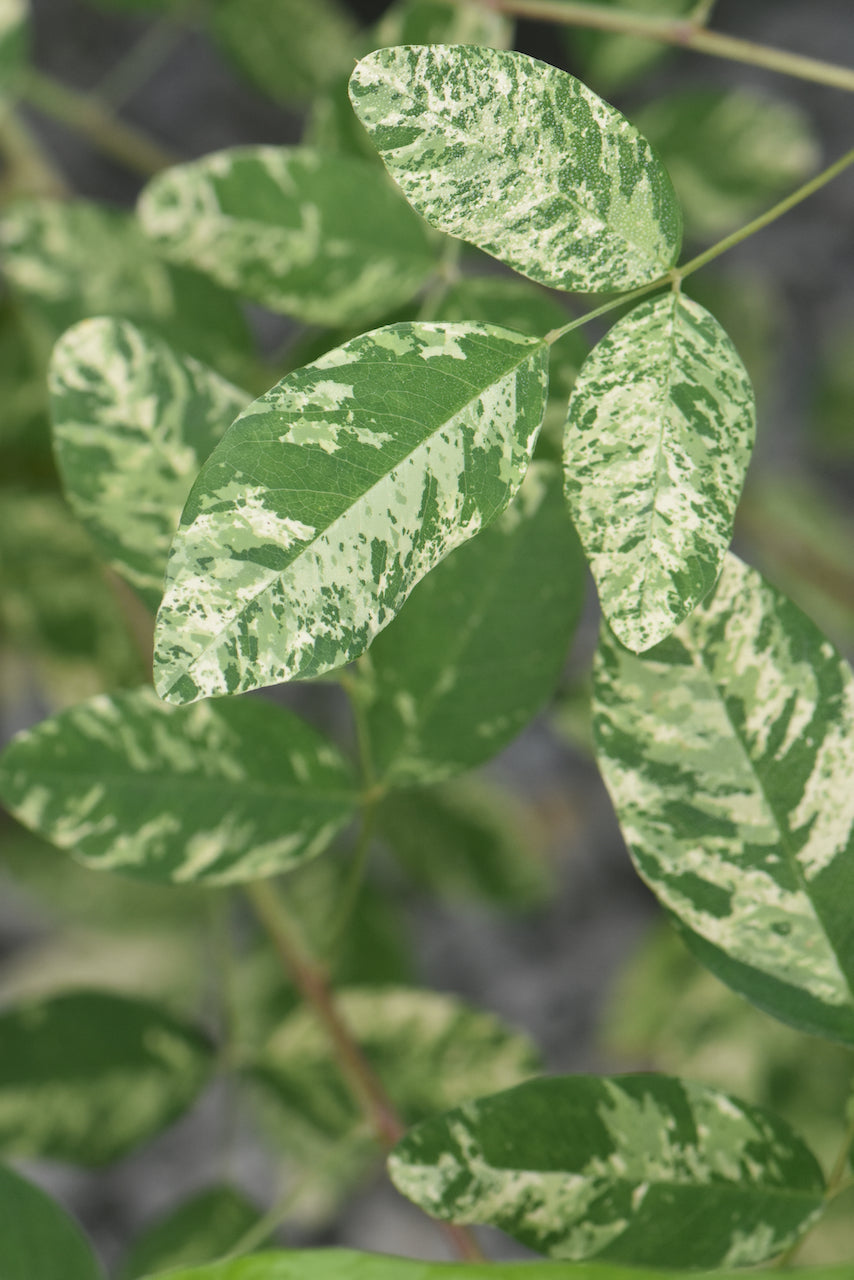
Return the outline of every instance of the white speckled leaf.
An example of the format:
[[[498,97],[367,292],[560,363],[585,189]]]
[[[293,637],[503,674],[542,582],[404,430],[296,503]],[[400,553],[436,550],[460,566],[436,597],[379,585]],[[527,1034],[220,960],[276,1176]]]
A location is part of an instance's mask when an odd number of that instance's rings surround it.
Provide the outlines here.
[[[0,1016],[0,1152],[96,1166],[115,1160],[170,1124],[194,1101],[210,1075],[214,1058],[212,1046],[200,1032],[154,1003],[97,991],[80,991],[6,1008]]]
[[[236,415],[253,398],[205,366],[123,320],[103,317],[84,321],[66,332],[54,348],[48,375],[56,459],[68,500],[105,559],[157,610],[167,559],[182,509],[199,468]]]
[[[432,1262],[334,1248],[267,1252],[188,1270],[170,1272],[168,1280],[697,1280],[697,1273],[617,1266],[600,1263],[584,1264],[544,1262]],[[850,1280],[850,1264],[795,1269],[784,1274],[795,1280]],[[744,1272],[715,1272],[714,1280],[744,1280]]]
[[[675,292],[641,303],[611,329],[582,366],[570,401],[564,443],[565,491],[596,582],[603,611],[619,640],[638,653],[661,641],[704,598],[716,580],[727,548],[755,434],[755,409],[749,377],[723,328],[699,304]]]
[[[595,731],[600,764],[637,869],[677,919],[696,955],[717,975],[766,1011],[807,1031],[854,1044],[854,936],[850,904],[854,887],[854,688],[850,669],[810,620],[751,569],[729,555],[714,594],[660,647],[638,659],[604,631],[596,664]]]
[[[226,150],[168,170],[154,178],[143,191],[137,210],[144,229],[171,259],[206,273],[220,284],[275,310],[307,322],[333,326],[366,322],[409,300],[435,270],[436,256],[429,231],[399,197],[378,168],[366,160],[301,148],[257,146]]]
[[[572,76],[522,54],[473,46],[402,46],[378,51],[359,61],[349,84],[353,104],[390,172],[411,204],[432,226],[473,243],[528,277],[556,288],[585,291],[630,289],[664,274],[677,260],[681,235],[681,217],[669,177],[647,142],[626,119]]]
[[[487,530],[454,552],[420,583],[396,620],[376,639],[369,652],[371,700],[366,708],[373,762],[378,775],[395,785],[439,780],[483,763],[511,741],[544,705],[555,689],[582,606],[586,583],[584,559],[561,493],[558,468],[538,463],[532,467],[514,504]]]
[[[42,1190],[7,1167],[0,1165],[0,1273],[4,1280],[58,1280],[103,1280],[103,1272],[77,1223],[53,1200]]]
[[[13,814],[28,827],[73,854],[87,866],[160,881],[228,883],[277,874],[319,853],[353,814],[358,801],[352,773],[333,745],[288,711],[257,700],[238,700],[183,709],[163,705],[149,688],[92,698],[18,735],[0,758],[0,793]]]
[[[543,1078],[464,1105],[420,1124],[403,1138],[389,1157],[389,1172],[398,1189],[431,1215],[454,1222],[497,1226],[532,1249],[563,1259],[600,1258],[607,1261],[679,1267],[751,1266],[781,1251],[812,1223],[822,1210],[823,1177],[814,1156],[782,1120],[763,1110],[697,1084],[667,1076],[646,1074],[614,1077],[574,1076]]]
[[[169,563],[155,650],[155,682],[162,697],[180,703],[326,672],[358,656],[397,613],[415,584],[451,551],[491,522],[511,500],[524,476],[542,419],[547,388],[547,347],[540,341],[492,326],[402,323],[364,334],[287,377],[242,413],[205,465],[191,493]]]

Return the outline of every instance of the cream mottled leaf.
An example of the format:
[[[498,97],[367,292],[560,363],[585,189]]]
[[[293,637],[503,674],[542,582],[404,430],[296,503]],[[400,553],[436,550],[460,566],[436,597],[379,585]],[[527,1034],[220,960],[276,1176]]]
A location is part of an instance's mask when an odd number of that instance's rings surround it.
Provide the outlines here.
[[[252,397],[191,357],[181,355],[155,336],[146,334],[127,321],[104,317],[84,321],[66,332],[54,349],[48,374],[56,460],[68,500],[105,559],[156,609],[160,600],[167,557],[187,496],[201,465],[234,418]]]
[[[13,1155],[44,1157],[93,1167],[115,1160],[173,1122],[196,1098],[213,1068],[213,1049],[199,1031],[151,1002],[95,991],[80,991],[7,1008],[0,1015],[0,1151]]]
[[[398,196],[377,167],[355,157],[327,154],[308,148],[258,146],[229,149],[168,170],[154,178],[142,193],[138,210],[143,227],[169,258],[204,272],[221,285],[266,306],[310,323],[337,325],[363,323],[410,299],[435,269],[435,253],[429,231]]]
[[[773,1114],[697,1084],[667,1076],[646,1074],[614,1077],[572,1076],[543,1078],[464,1105],[420,1124],[403,1138],[389,1157],[389,1170],[396,1188],[430,1214],[450,1222],[494,1225],[533,1249],[564,1259],[596,1258],[647,1266],[702,1267],[753,1265],[785,1249],[820,1215],[823,1204],[823,1177],[814,1156],[788,1126]]]
[[[854,686],[850,669],[810,620],[752,570],[730,555],[714,593],[665,643],[638,659],[603,632],[596,668],[595,730],[600,764],[637,869],[674,916],[699,959],[726,982],[771,1014],[805,1030],[854,1044],[854,933],[850,908],[854,874]]]
[[[169,563],[166,591],[158,619],[154,677],[161,696],[178,703],[326,672],[358,656],[397,613],[415,584],[451,551],[491,522],[511,500],[524,476],[543,415],[547,381],[545,344],[493,326],[402,323],[364,334],[287,377],[242,413],[205,465],[191,493]]]
[[[657,148],[669,171],[685,215],[686,229],[696,236],[722,236],[804,181],[819,164],[819,148],[807,113],[795,103],[761,94],[749,89],[729,86],[724,89],[691,89],[659,98],[639,111],[636,122]]]
[[[623,116],[571,76],[523,54],[466,46],[434,45],[382,49],[361,60],[349,82],[352,101],[391,174],[411,204],[432,226],[471,242],[533,280],[558,288],[585,291],[629,289],[658,277],[676,261],[681,237],[681,216],[668,175],[647,142]]]
[[[352,773],[333,745],[286,710],[252,699],[177,709],[161,703],[151,690],[144,688],[112,696],[98,695],[18,735],[0,758],[0,793],[13,814],[27,826],[90,866],[159,881],[228,883],[276,874],[319,853],[351,816],[358,802]]]
[[[609,331],[583,364],[570,401],[564,443],[565,491],[596,582],[603,611],[619,640],[638,653],[663,639],[704,598],[716,580],[727,548],[755,433],[754,400],[749,378],[725,331],[703,307],[675,292],[638,305]]]
[[[103,1280],[103,1272],[80,1228],[53,1199],[38,1187],[4,1165],[0,1165],[0,1273],[4,1280],[58,1280]]]
[[[334,1248],[267,1252],[196,1268],[169,1273],[169,1280],[696,1280],[697,1273],[618,1266],[597,1263],[587,1264],[532,1262],[433,1262]],[[794,1280],[850,1280],[850,1263],[841,1265],[800,1268],[783,1274]],[[744,1272],[715,1272],[715,1280],[744,1280]]]
[[[435,781],[483,763],[511,741],[544,705],[556,686],[583,603],[586,581],[584,560],[561,494],[558,468],[539,463],[532,467],[515,502],[492,526],[449,556],[417,586],[398,617],[373,643],[367,658],[371,699],[366,709],[374,766],[380,776],[395,785]]]

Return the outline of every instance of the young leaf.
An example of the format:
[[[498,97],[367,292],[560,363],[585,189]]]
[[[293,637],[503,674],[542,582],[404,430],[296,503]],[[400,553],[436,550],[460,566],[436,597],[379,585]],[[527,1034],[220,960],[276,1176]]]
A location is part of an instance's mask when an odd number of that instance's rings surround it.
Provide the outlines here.
[[[155,677],[162,698],[186,703],[205,695],[231,693],[330,670],[358,656],[401,607],[414,585],[452,550],[490,523],[510,501],[524,476],[545,409],[547,349],[542,342],[491,326],[402,323],[362,335],[288,377],[244,411],[204,466],[187,504],[169,562],[166,591],[158,618]]]
[[[350,79],[353,104],[391,174],[413,206],[432,226],[471,242],[528,277],[556,288],[585,291],[630,289],[663,275],[678,257],[682,218],[668,175],[647,142],[625,118],[570,75],[522,54],[474,47],[436,45],[382,49],[361,60]]]
[[[697,1273],[618,1266],[596,1263],[588,1265],[534,1262],[432,1262],[335,1248],[268,1252],[192,1269],[170,1272],[167,1280],[697,1280]],[[850,1263],[803,1268],[781,1274],[795,1280],[850,1280]],[[744,1280],[744,1271],[715,1272],[714,1280]]]
[[[25,300],[32,336],[48,356],[50,348],[63,331],[86,316],[119,314],[155,330],[170,343],[213,366],[226,377],[239,377],[252,358],[252,341],[237,301],[196,270],[164,263],[129,213],[81,200],[18,200],[0,217],[0,250],[3,256],[3,270],[15,294]]]
[[[290,102],[315,94],[351,68],[358,54],[355,27],[346,8],[335,0],[216,0],[209,14],[210,33],[223,52],[250,81],[276,101]]]
[[[726,333],[706,310],[677,292],[640,303],[609,331],[584,363],[570,401],[564,447],[565,491],[599,591],[603,611],[619,640],[638,653],[661,641],[704,598],[716,580],[731,536],[733,520],[755,434],[755,411],[750,381]]]
[[[38,1188],[5,1166],[0,1165],[0,1274],[4,1280],[58,1280],[103,1280],[103,1274],[81,1230],[59,1205]]]
[[[154,178],[143,192],[137,209],[144,229],[171,259],[203,271],[218,283],[268,307],[310,323],[333,325],[362,323],[411,298],[435,270],[435,254],[429,232],[400,199],[376,167],[355,157],[322,154],[311,148],[239,147],[172,168]]]
[[[374,641],[368,656],[372,698],[367,714],[374,766],[382,778],[398,785],[439,780],[484,762],[512,740],[546,702],[557,682],[582,607],[585,584],[584,561],[562,498],[557,468],[538,463],[531,470],[516,502],[489,529],[445,559],[416,589],[396,620]]]
[[[167,557],[185,501],[200,466],[236,415],[252,398],[191,357],[180,355],[159,339],[122,320],[102,317],[81,322],[65,333],[54,349],[48,374],[56,458],[68,499],[104,557],[156,610],[160,600]]]
[[[424,886],[447,900],[472,899],[485,901],[519,911],[541,902],[548,895],[549,877],[533,827],[533,816],[522,803],[505,790],[474,776],[445,783],[441,787],[389,792],[379,807],[377,818],[379,833],[415,883]]]
[[[603,633],[596,665],[596,736],[600,764],[638,871],[675,916],[696,956],[722,979],[769,1013],[806,1031],[854,1044],[854,937],[849,906],[854,860],[854,685],[849,668],[805,615],[735,557],[728,557],[714,594],[668,641],[639,659]]]
[[[822,1212],[824,1183],[816,1158],[784,1122],[769,1113],[711,1089],[672,1077],[647,1074],[615,1077],[571,1076],[537,1079],[423,1122],[401,1140],[389,1158],[389,1172],[398,1189],[431,1215],[456,1223],[481,1223],[498,1227],[529,1247],[555,1257],[680,1267],[750,1266],[778,1253],[799,1237]]]
[[[193,1102],[205,1084],[212,1066],[212,1048],[199,1032],[154,1003],[93,991],[61,995],[5,1010],[0,1016],[0,1151],[16,1155],[45,1157],[87,1166],[100,1166],[118,1158],[172,1123]]]
[[[747,89],[691,89],[660,98],[639,111],[636,122],[656,147],[671,176],[684,213],[686,227],[695,237],[720,236],[738,226],[784,193],[802,183],[817,166],[820,152],[807,114],[794,103],[774,99]]]
[[[287,710],[250,699],[181,709],[162,704],[148,688],[110,696],[102,695],[74,707],[17,736],[0,759],[0,793],[16,818],[60,847],[69,849],[87,866],[160,881],[230,883],[277,874],[319,853],[353,814],[358,799],[351,771],[333,746]]]
[[[258,1223],[261,1215],[256,1207],[241,1193],[226,1183],[207,1188],[184,1201],[142,1233],[135,1241],[118,1274],[118,1280],[132,1280],[180,1267],[212,1261],[232,1250],[246,1233]]]

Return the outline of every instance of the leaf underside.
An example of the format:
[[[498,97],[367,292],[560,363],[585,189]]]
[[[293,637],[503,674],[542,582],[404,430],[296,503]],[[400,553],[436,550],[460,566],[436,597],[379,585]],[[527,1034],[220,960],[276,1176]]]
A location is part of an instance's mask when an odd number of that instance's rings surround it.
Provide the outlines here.
[[[366,333],[289,376],[242,413],[205,465],[190,496],[171,555],[156,642],[154,679],[161,696],[177,703],[320,674],[357,657],[401,607],[414,585],[453,549],[490,523],[512,499],[524,475],[543,416],[547,383],[545,344],[493,326],[403,323]]]
[[[729,555],[714,594],[665,642],[639,659],[603,631],[595,669],[595,733],[600,764],[637,869],[677,920],[699,959],[736,990],[773,1015],[804,1030],[854,1044],[854,922],[850,908],[854,884],[854,685],[849,668],[810,620],[751,569]]]
[[[596,582],[603,611],[619,640],[638,653],[661,641],[701,601],[715,583],[726,552],[755,434],[755,407],[749,378],[725,331],[705,309],[679,293],[669,294],[640,304],[610,330],[581,367],[569,405],[564,444],[565,491]]]
[[[522,54],[467,46],[435,45],[382,49],[359,61],[349,84],[353,105],[393,177],[414,208],[434,227],[469,241],[532,279],[556,288],[585,291],[630,289],[663,275],[677,259],[681,236],[681,217],[669,177],[647,142],[627,120],[573,77]]]

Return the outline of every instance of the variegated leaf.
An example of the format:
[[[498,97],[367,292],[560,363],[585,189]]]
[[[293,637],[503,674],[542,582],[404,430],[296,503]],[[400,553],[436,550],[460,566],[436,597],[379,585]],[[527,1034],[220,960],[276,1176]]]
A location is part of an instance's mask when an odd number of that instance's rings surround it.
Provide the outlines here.
[[[490,528],[449,556],[417,587],[398,617],[374,642],[366,660],[371,698],[366,711],[374,766],[380,776],[395,785],[435,781],[481,764],[507,745],[546,703],[557,683],[583,603],[586,581],[584,560],[561,494],[558,468],[538,463],[531,469],[516,501]]]
[[[436,259],[430,234],[374,166],[355,157],[327,154],[310,149],[257,146],[230,149],[168,170],[154,178],[143,192],[137,209],[144,229],[171,259],[203,271],[220,284],[266,306],[309,323],[338,325],[362,323],[410,299],[435,270]]]
[[[703,1086],[668,1076],[646,1075],[612,1077],[574,1076],[543,1078],[464,1105],[420,1124],[403,1138],[389,1157],[389,1171],[397,1189],[433,1216],[457,1223],[481,1223],[498,1227],[531,1248],[564,1259],[600,1258],[607,1261],[679,1267],[750,1266],[780,1252],[801,1235],[822,1211],[824,1183],[816,1158],[788,1126],[774,1115]]]
[[[582,367],[570,401],[564,447],[565,491],[598,588],[602,609],[619,640],[638,653],[659,642],[703,599],[715,582],[732,535],[732,525],[755,435],[755,413],[751,383],[726,333],[706,310],[681,294],[673,292],[638,305],[609,331]]]
[[[103,556],[156,610],[160,600],[167,557],[188,494],[201,465],[237,414],[252,398],[191,357],[179,354],[155,336],[146,334],[127,321],[104,317],[84,321],[66,332],[54,349],[48,375],[56,459],[68,500]]]
[[[352,101],[390,172],[411,204],[431,225],[474,244],[530,278],[557,288],[586,291],[630,289],[664,274],[677,258],[681,235],[681,217],[669,177],[647,142],[627,120],[573,77],[522,54],[467,46],[435,45],[381,49],[359,62],[349,83]]]
[[[697,957],[725,981],[768,1012],[802,1029],[854,1044],[854,934],[850,904],[854,870],[854,684],[848,666],[804,614],[735,557],[729,556],[712,597],[662,645],[638,659],[603,632],[596,668],[596,737],[600,764],[637,869],[677,919]]]
[[[370,1254],[344,1249],[316,1249],[261,1253],[188,1270],[170,1272],[168,1280],[697,1280],[697,1273],[618,1266],[596,1263],[587,1265],[534,1262],[431,1262],[381,1254]],[[784,1273],[794,1280],[850,1280],[850,1263],[836,1266],[807,1267]],[[715,1280],[744,1280],[744,1272],[715,1272]]]
[[[90,699],[18,735],[0,758],[0,794],[18,820],[90,866],[159,881],[228,883],[277,874],[319,853],[352,815],[358,802],[352,773],[333,745],[288,711],[260,701],[244,700],[180,709],[162,704],[149,688]]]
[[[358,656],[397,612],[416,583],[455,548],[491,522],[511,500],[523,478],[543,416],[546,387],[546,347],[539,341],[491,326],[402,323],[362,335],[288,377],[244,411],[203,468],[186,507],[167,571],[167,588],[158,618],[155,677],[160,696],[179,703],[326,672]]]
[[[4,1280],[58,1280],[103,1280],[103,1272],[79,1227],[54,1200],[38,1187],[4,1165],[0,1165],[0,1273]]]
[[[166,1127],[193,1102],[205,1084],[213,1066],[213,1048],[201,1033],[154,1003],[96,991],[78,991],[5,1009],[0,1016],[0,1152],[42,1157],[95,1167],[116,1159]]]

